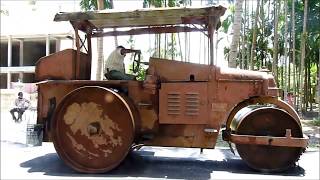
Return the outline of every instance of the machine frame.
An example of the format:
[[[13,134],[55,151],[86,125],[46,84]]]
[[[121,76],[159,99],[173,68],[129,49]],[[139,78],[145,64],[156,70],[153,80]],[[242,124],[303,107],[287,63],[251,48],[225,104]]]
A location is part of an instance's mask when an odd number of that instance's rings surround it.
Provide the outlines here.
[[[111,11],[100,11],[65,13],[59,13],[55,16],[54,21],[69,21],[75,30],[76,50],[71,49],[63,50],[40,59],[36,65],[36,78],[38,82],[38,115],[37,124],[44,124],[44,141],[53,141],[58,152],[68,165],[81,172],[104,172],[112,169],[121,162],[129,150],[128,145],[119,149],[124,149],[124,153],[117,162],[109,165],[94,168],[83,166],[78,166],[79,162],[75,161],[80,155],[70,159],[69,154],[72,148],[63,148],[63,137],[70,137],[61,135],[68,126],[59,122],[66,117],[62,113],[68,114],[68,106],[74,105],[70,102],[81,104],[78,99],[88,95],[88,99],[99,103],[101,98],[99,94],[105,92],[110,97],[119,99],[119,107],[127,109],[130,116],[133,129],[132,145],[139,144],[154,146],[166,146],[204,148],[214,148],[221,128],[224,127],[223,136],[224,140],[238,144],[271,146],[282,147],[307,148],[308,138],[303,135],[299,117],[292,107],[278,98],[278,91],[273,76],[263,72],[259,72],[216,67],[213,54],[214,38],[213,33],[220,25],[220,18],[226,10],[222,5],[196,8],[160,8],[121,12]],[[202,32],[208,37],[209,45],[209,65],[198,64],[155,58],[150,58],[148,70],[145,81],[130,81],[114,80],[98,81],[90,80],[92,51],[91,44],[91,38],[96,37],[149,34],[176,33],[180,32]],[[298,127],[298,133],[292,133],[290,128],[283,129],[282,136],[242,134],[237,134],[237,127],[232,128],[232,123],[238,112],[245,107],[257,104],[276,107],[285,113]],[[92,123],[87,126],[88,132],[94,134],[100,132],[100,125]],[[102,106],[103,111],[110,117],[119,117],[106,106]],[[105,32],[103,28],[121,28],[123,27],[132,28],[128,30],[122,31],[113,30]],[[91,89],[97,94],[91,96],[86,89]],[[84,39],[79,36],[80,31],[86,34]],[[74,138],[82,136],[74,132]],[[122,101],[124,105],[120,105]]]

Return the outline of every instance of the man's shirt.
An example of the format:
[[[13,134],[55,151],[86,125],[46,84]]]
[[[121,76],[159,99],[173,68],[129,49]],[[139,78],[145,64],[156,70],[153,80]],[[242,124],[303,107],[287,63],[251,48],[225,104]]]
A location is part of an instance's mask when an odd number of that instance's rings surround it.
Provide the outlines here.
[[[107,73],[107,68],[110,70],[108,71],[115,70],[125,73],[124,65],[124,61],[125,55],[122,55],[121,53],[121,49],[123,48],[116,48],[109,56],[107,60],[105,65],[105,69],[104,73]]]
[[[30,101],[24,98],[20,99],[19,98],[15,100],[15,106],[17,106],[19,108],[24,108],[24,109],[29,107],[30,103]]]

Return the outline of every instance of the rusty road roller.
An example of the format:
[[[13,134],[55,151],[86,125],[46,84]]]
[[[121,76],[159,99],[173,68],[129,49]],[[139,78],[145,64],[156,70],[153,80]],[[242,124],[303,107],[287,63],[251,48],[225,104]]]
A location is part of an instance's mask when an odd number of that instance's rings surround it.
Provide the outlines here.
[[[54,21],[69,21],[75,30],[75,49],[66,49],[49,55],[40,59],[36,65],[36,76],[38,88],[38,116],[37,123],[43,126],[44,136],[43,141],[52,141],[58,154],[65,163],[77,171],[87,173],[102,173],[112,170],[120,164],[132,149],[138,145],[199,148],[214,148],[220,131],[224,140],[234,144],[241,158],[252,168],[256,170],[269,172],[285,170],[295,165],[308,144],[308,138],[303,134],[299,116],[291,106],[278,98],[279,90],[272,75],[263,72],[215,67],[213,52],[213,33],[220,25],[220,17],[224,14],[226,9],[221,6],[209,6],[198,8],[182,8],[148,9],[122,12],[108,11],[102,11],[63,13],[56,14]],[[141,81],[133,80],[91,80],[91,62],[92,56],[91,39],[95,37],[171,33],[200,32],[205,34],[208,40],[209,50],[207,64],[200,64],[150,57],[145,79]],[[127,27],[123,31],[113,29]],[[134,66],[138,66],[142,62],[137,61]]]

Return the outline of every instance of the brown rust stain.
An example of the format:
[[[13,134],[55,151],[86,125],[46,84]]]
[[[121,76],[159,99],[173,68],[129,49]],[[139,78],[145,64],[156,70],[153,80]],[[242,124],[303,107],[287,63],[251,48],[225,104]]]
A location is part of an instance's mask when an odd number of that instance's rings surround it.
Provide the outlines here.
[[[141,127],[144,130],[154,129],[152,128],[154,127],[156,122],[157,122],[158,117],[154,110],[152,108],[151,110],[147,109],[140,109],[139,112],[140,110],[141,118]]]
[[[107,115],[103,114],[103,108],[99,105],[90,101],[89,103],[80,103],[82,104],[75,103],[71,104],[68,108],[64,116],[64,120],[65,124],[69,125],[71,131],[73,135],[69,134],[68,135],[72,143],[76,149],[86,151],[91,155],[95,156],[95,154],[91,154],[91,152],[87,151],[82,145],[77,143],[73,136],[75,136],[78,131],[80,134],[85,136],[92,141],[94,148],[98,149],[101,145],[106,146],[111,145],[112,147],[121,146],[122,144],[122,138],[115,135],[115,131],[121,131],[117,123],[110,119]],[[91,135],[89,130],[88,132],[88,127],[90,127],[92,123],[98,124],[97,133]],[[104,150],[105,157],[113,151],[110,150]]]

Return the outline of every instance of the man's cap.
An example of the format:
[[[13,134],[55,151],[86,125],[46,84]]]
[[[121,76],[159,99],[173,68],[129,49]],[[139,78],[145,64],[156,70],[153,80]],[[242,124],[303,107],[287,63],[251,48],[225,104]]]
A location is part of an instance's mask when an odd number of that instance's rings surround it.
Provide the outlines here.
[[[121,45],[116,47],[118,48],[116,49],[120,48],[124,49],[126,48]]]

